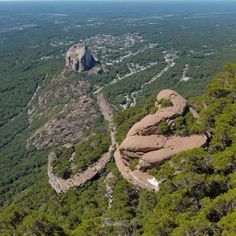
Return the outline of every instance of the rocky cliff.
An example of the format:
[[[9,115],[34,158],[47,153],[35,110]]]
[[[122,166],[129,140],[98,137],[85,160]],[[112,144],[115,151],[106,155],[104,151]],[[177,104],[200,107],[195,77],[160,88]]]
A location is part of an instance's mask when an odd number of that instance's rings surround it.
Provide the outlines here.
[[[64,179],[60,177],[54,175],[53,172],[52,162],[56,160],[56,154],[53,152],[51,152],[48,157],[48,171],[49,183],[56,192],[59,193],[67,192],[70,188],[81,187],[85,185],[86,183],[92,179],[102,171],[110,160],[110,153],[105,153],[96,163],[85,170],[84,172],[74,175],[68,179]]]
[[[79,72],[87,71],[94,67],[96,63],[95,57],[93,56],[88,47],[80,43],[73,45],[68,51],[66,55],[66,66],[74,71]]]
[[[88,94],[91,89],[91,87],[87,80],[73,80],[65,76],[63,71],[49,82],[50,83],[42,90],[37,95],[29,106],[28,111],[30,126],[33,132],[28,141],[28,147],[33,145],[38,149],[43,149],[55,145],[59,145],[85,139],[88,134],[87,133],[93,125],[98,116],[99,108],[94,98]]]

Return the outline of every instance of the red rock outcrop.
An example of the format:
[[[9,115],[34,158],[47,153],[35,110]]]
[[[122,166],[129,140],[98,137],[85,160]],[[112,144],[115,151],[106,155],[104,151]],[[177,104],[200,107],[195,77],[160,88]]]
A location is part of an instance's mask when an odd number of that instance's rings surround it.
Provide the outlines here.
[[[148,167],[161,165],[175,155],[183,151],[184,151],[199,147],[204,147],[207,143],[208,138],[205,134],[199,135],[193,135],[184,137],[182,136],[170,136],[158,135],[154,132],[160,123],[165,120],[169,127],[173,124],[175,118],[184,114],[188,106],[186,100],[179,94],[172,90],[163,90],[158,94],[156,106],[158,107],[156,114],[149,114],[131,128],[122,144],[116,149],[115,158],[116,164],[124,178],[133,184],[149,190],[158,190],[158,181],[153,177],[144,172]],[[128,167],[133,158],[139,158],[139,163],[133,171]],[[172,105],[168,107],[162,107],[158,104],[162,99],[169,100]],[[190,112],[193,113],[194,117],[197,117],[197,113],[191,108]]]
[[[120,148],[118,148],[115,153],[114,156],[116,164],[121,174],[127,181],[136,186],[152,191],[158,191],[159,189],[157,180],[152,176],[147,173],[137,170],[132,171],[128,166],[128,162],[124,159],[119,149]]]
[[[128,136],[123,142],[120,147],[120,149],[123,149],[132,152],[145,152],[157,150],[163,148],[167,140],[167,137],[155,135],[145,136],[141,136],[137,135],[135,136]]]
[[[204,135],[191,135],[193,136],[183,137],[173,136],[167,139],[167,140],[164,146],[159,150],[146,153],[141,157],[143,161],[152,165],[159,165],[173,156],[183,151],[189,150],[198,147],[203,147],[207,142],[207,137]]]
[[[127,135],[128,136],[133,136],[139,134],[146,129],[157,125],[163,120],[172,119],[178,116],[183,114],[187,107],[187,103],[185,99],[175,91],[167,89],[160,92],[157,97],[157,101],[161,101],[162,99],[166,99],[170,101],[173,105],[170,107],[162,108],[160,107],[155,114],[150,114],[146,116],[139,122],[134,125],[129,131]]]

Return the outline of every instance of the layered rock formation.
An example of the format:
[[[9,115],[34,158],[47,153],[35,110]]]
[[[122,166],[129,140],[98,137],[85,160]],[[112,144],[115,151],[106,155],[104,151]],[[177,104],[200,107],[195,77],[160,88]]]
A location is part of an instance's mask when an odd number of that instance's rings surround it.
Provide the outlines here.
[[[160,101],[163,99],[169,100],[172,104],[172,106],[163,108],[160,106],[155,114],[150,114],[145,117],[139,122],[134,125],[130,130],[127,135],[128,136],[140,135],[142,133],[147,133],[148,131],[152,132],[152,128],[156,126],[163,120],[170,120],[175,118],[178,116],[182,115],[185,111],[187,107],[187,103],[185,99],[177,93],[175,91],[169,90],[163,90],[158,94],[157,99],[157,104],[156,104],[158,107],[158,101]]]
[[[130,182],[143,188],[146,188],[150,190],[158,190],[158,182],[151,176],[146,173],[141,172],[152,166],[159,166],[161,165],[175,155],[183,151],[189,150],[198,147],[204,147],[207,143],[208,138],[205,134],[199,135],[193,135],[185,137],[181,136],[170,136],[158,135],[156,131],[160,123],[164,121],[170,126],[173,125],[175,118],[183,115],[188,107],[186,100],[180,95],[174,91],[170,90],[163,90],[158,94],[156,106],[158,111],[154,114],[149,114],[131,128],[122,144],[117,149],[115,155],[116,163],[122,175]],[[133,171],[129,169],[129,164],[134,158],[138,158],[139,160],[136,170]],[[161,107],[160,101],[167,100],[172,105],[165,107]],[[188,110],[193,113],[193,117],[196,117],[196,112],[192,109]]]
[[[68,51],[66,55],[66,66],[74,71],[78,72],[87,71],[94,67],[96,63],[95,57],[92,55],[88,47],[80,43],[73,45]]]

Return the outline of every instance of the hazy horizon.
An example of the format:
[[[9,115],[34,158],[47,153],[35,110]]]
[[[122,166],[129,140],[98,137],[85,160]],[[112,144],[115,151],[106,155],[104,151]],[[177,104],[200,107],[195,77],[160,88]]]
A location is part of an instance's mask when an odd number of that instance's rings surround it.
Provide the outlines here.
[[[171,2],[182,2],[186,3],[195,2],[193,3],[204,2],[208,3],[215,2],[236,2],[236,0],[146,0],[148,1],[144,0],[68,0],[70,1],[62,0],[0,0],[0,2],[158,2],[162,3]]]

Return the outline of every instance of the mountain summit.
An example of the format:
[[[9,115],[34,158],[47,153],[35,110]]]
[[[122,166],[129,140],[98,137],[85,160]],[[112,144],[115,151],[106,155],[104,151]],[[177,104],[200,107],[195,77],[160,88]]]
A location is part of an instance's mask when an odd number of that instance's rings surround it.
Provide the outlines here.
[[[67,51],[66,58],[66,66],[73,70],[77,72],[81,72],[89,70],[93,67],[95,66],[96,62],[95,58],[92,54],[88,47],[80,43],[74,45]]]

